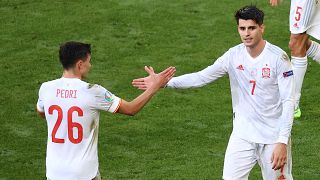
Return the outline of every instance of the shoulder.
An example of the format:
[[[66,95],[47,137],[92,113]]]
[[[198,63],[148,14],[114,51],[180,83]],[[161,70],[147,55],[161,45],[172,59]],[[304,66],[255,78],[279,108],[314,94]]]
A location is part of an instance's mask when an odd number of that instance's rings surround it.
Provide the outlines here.
[[[267,41],[266,47],[269,52],[270,53],[271,53],[277,56],[283,56],[281,55],[286,54],[286,52],[279,47],[275,45],[268,42]]]
[[[91,95],[96,99],[103,99],[105,101],[109,102],[113,101],[115,96],[112,93],[102,86],[97,84],[91,84],[89,82],[86,88],[87,92]]]
[[[107,89],[102,86],[98,84],[87,83],[85,87],[84,87],[86,91],[93,95],[98,96],[104,95],[108,92],[110,92]]]
[[[284,61],[286,62],[290,62],[289,56],[288,56],[286,52],[279,47],[270,43],[267,42],[267,46],[268,54],[271,55],[276,56],[278,60]]]
[[[239,44],[229,49],[227,52],[233,53],[237,53],[242,52],[245,48],[244,44],[242,43],[240,44]]]
[[[56,83],[57,85],[60,79],[57,79],[53,80],[47,81],[41,84],[40,89],[49,88],[50,88],[56,85]]]
[[[239,44],[237,45],[233,47],[232,47],[225,52],[221,57],[221,58],[226,59],[226,58],[228,59],[232,58],[230,59],[235,59],[231,57],[237,57],[240,55],[238,54],[243,54],[243,51],[245,48],[244,44]]]

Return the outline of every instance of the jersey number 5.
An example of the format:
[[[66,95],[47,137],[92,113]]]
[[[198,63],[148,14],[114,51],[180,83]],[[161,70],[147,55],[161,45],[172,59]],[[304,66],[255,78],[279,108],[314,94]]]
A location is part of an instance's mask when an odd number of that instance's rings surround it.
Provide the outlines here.
[[[297,6],[295,19],[296,21],[300,21],[301,15],[302,7]]]
[[[83,116],[83,112],[82,109],[76,106],[72,106],[68,111],[67,116],[68,123],[67,121],[68,127],[68,137],[71,143],[77,144],[81,142],[83,138],[83,127],[78,123],[72,121],[72,118],[73,112],[77,112],[79,117]],[[61,123],[63,118],[63,112],[60,106],[56,105],[53,105],[49,107],[48,112],[51,116],[52,115],[54,110],[56,110],[58,113],[57,120],[54,126],[52,133],[52,142],[57,143],[64,143],[65,141],[64,139],[58,138],[57,139],[56,134]],[[76,139],[73,135],[73,128],[77,128],[78,135]]]

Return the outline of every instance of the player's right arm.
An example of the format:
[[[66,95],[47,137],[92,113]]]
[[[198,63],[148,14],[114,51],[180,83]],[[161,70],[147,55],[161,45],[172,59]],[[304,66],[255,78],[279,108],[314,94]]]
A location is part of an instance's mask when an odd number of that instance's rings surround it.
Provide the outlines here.
[[[229,51],[222,56],[212,65],[198,72],[187,74],[172,78],[168,83],[166,86],[172,88],[178,88],[182,89],[191,88],[201,87],[225,75],[228,69]],[[142,90],[146,90],[150,85],[150,76],[142,78],[132,80],[132,85],[137,88]],[[154,72],[151,66],[151,70],[154,74]]]
[[[173,76],[175,72],[175,68],[174,67],[170,67],[158,74],[155,74],[152,68],[153,67],[145,67],[145,69],[149,74],[149,86],[143,93],[133,100],[129,102],[122,100],[117,112],[123,114],[130,115],[134,115],[142,109],[158,90],[166,84],[168,83],[168,82]]]
[[[45,118],[45,113],[40,111],[37,109],[38,116],[39,115],[41,118]]]
[[[40,117],[45,118],[44,105],[43,105],[42,90],[42,84],[39,90],[39,97],[36,105],[36,109],[37,113]]]

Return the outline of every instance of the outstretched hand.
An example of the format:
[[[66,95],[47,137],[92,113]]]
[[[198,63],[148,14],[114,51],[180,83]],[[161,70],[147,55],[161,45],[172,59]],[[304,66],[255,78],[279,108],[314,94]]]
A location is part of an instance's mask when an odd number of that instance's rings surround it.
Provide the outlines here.
[[[135,79],[132,81],[132,85],[137,88],[141,90],[146,90],[150,88],[153,88],[158,89],[165,86],[168,82],[174,75],[175,71],[175,67],[171,67],[171,66],[161,72],[157,74],[155,73],[153,68],[150,66],[144,66],[145,70],[149,75],[149,76],[142,78]]]

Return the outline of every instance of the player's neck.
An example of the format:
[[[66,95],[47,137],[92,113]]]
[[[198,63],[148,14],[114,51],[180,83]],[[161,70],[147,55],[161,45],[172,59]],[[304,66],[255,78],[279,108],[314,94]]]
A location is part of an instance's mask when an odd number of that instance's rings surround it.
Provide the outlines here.
[[[72,70],[64,70],[63,73],[62,77],[67,78],[75,78],[82,79],[82,77],[78,72],[77,74],[74,70],[70,69]]]
[[[247,51],[253,59],[254,58],[255,58],[259,56],[262,52],[263,51],[266,44],[266,41],[262,39],[262,40],[258,42],[255,46],[250,47],[246,47]]]

